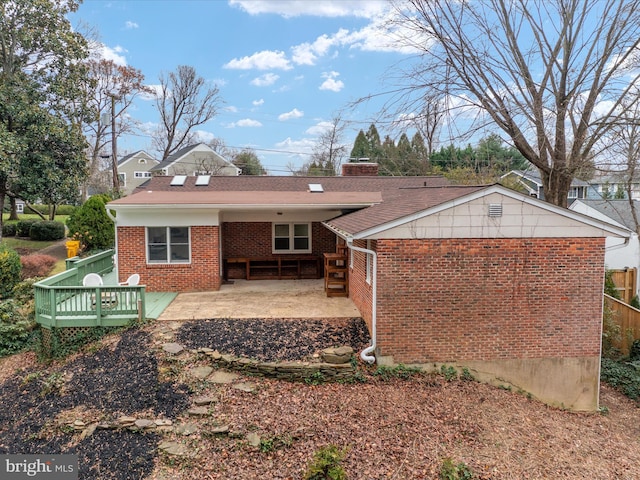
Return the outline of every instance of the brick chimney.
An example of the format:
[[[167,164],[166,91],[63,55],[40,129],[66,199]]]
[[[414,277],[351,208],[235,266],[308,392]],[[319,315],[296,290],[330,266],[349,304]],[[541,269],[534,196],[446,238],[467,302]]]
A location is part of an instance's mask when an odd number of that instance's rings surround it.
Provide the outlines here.
[[[350,162],[342,164],[342,176],[378,176],[378,164],[374,162]]]

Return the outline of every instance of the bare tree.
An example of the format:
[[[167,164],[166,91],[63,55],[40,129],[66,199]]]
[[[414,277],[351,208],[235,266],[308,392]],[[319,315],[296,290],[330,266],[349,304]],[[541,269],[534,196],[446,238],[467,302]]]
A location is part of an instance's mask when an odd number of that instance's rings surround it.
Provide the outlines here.
[[[348,147],[342,141],[345,126],[340,115],[335,115],[327,127],[318,137],[317,142],[314,148],[311,160],[317,167],[319,172],[323,172],[322,176],[333,176],[337,175],[341,164],[348,151]]]
[[[640,118],[640,105],[637,105],[624,114],[609,135],[606,156],[613,159],[616,164],[614,169],[608,171],[619,179],[628,202],[636,233],[640,234],[640,220],[634,199],[636,193],[635,189],[640,180],[640,124],[637,119]],[[610,169],[614,167],[614,165],[610,165]]]
[[[125,113],[128,108],[140,93],[151,93],[150,89],[143,84],[144,76],[139,70],[129,66],[120,66],[110,60],[100,59],[93,59],[88,62],[90,77],[90,81],[87,85],[87,100],[95,115],[93,121],[85,123],[83,130],[89,142],[89,180],[83,189],[83,199],[87,198],[87,185],[100,183],[105,177],[103,173],[103,160],[106,156],[105,152],[108,145],[123,134],[132,132],[135,128],[135,121]],[[117,172],[117,160],[111,153],[109,165],[114,189],[119,191],[119,184]]]
[[[483,0],[456,2],[445,0],[408,0],[395,3],[398,16],[393,25],[397,34],[404,32],[399,43],[419,51],[420,61],[413,70],[406,72],[406,95],[419,95],[426,90],[438,91],[451,102],[468,110],[474,108],[508,135],[525,158],[540,170],[546,201],[566,207],[568,193],[573,177],[592,162],[594,146],[609,132],[619,116],[638,102],[638,92],[632,88],[640,78],[637,66],[640,38],[640,0],[517,0]]]
[[[160,91],[155,102],[161,118],[161,124],[153,140],[153,146],[161,155],[163,160],[179,149],[193,142],[194,128],[207,122],[217,114],[220,103],[219,89],[215,86],[207,86],[205,79],[199,76],[193,67],[181,65],[177,67],[177,72],[170,72],[167,76],[160,74]]]

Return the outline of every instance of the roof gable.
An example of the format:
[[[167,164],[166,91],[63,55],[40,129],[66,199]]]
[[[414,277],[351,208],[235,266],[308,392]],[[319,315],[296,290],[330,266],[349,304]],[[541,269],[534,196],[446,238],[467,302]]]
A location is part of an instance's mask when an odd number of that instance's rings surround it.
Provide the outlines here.
[[[463,238],[534,237],[543,236],[554,237],[585,236],[600,237],[609,235],[625,237],[629,236],[628,230],[548,203],[497,185],[478,187],[444,187],[440,189],[424,189],[394,197],[386,197],[382,203],[357,212],[352,213],[324,222],[327,227],[347,238]],[[498,204],[502,213],[498,216],[492,216],[489,209]],[[393,219],[391,212],[399,213]],[[422,202],[422,208],[414,209]]]
[[[157,165],[151,170],[156,171],[161,171],[173,167],[190,155],[196,152],[201,152],[214,158],[216,162],[220,162],[225,167],[232,167],[239,171],[241,170],[204,143],[199,143],[194,145],[189,145],[178,150]],[[197,165],[190,165],[191,170],[197,169]]]

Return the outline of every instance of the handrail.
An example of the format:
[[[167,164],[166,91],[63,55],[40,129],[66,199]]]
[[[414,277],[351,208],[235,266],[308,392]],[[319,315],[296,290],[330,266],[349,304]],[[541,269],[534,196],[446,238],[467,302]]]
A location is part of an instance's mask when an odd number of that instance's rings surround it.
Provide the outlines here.
[[[134,286],[106,285],[95,287],[85,287],[80,285],[86,273],[106,274],[113,270],[113,249],[83,259],[76,258],[67,260],[67,270],[34,284],[35,310],[36,322],[47,328],[99,326],[120,326],[145,318],[145,285]]]

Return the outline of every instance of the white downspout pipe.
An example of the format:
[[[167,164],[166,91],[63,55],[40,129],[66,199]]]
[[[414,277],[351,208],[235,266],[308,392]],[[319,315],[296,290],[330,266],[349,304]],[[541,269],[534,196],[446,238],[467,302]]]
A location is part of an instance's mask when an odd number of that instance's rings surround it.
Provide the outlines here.
[[[347,244],[349,248],[363,253],[372,255],[373,268],[372,277],[372,310],[371,345],[360,352],[360,358],[364,361],[370,364],[374,363],[377,360],[373,354],[377,346],[377,254],[375,251],[359,247],[353,245],[353,239],[347,239]]]
[[[116,216],[113,215],[109,209],[105,205],[107,216],[114,222],[115,238],[115,242],[114,249],[115,247],[114,264],[114,269],[116,273],[116,281],[119,282],[118,255],[118,244],[117,223]]]

